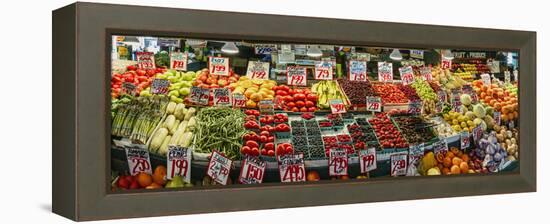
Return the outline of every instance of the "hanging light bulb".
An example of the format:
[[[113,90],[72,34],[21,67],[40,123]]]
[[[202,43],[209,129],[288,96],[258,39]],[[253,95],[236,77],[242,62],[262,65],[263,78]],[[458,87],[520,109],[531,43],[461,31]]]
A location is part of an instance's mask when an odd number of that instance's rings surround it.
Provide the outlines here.
[[[221,49],[222,52],[230,54],[235,54],[239,52],[239,50],[235,44],[234,42],[225,42],[224,46]]]
[[[446,50],[442,50],[442,54],[441,52],[443,58],[449,60],[450,60],[454,59],[454,55],[452,54],[451,50],[447,49]]]
[[[393,60],[399,61],[403,59],[403,58],[399,50],[397,49],[393,49],[393,50],[390,55],[389,57]]]
[[[306,56],[313,57],[318,57],[322,56],[322,51],[320,50],[318,46],[314,45],[310,46],[309,47],[306,54],[308,55]]]

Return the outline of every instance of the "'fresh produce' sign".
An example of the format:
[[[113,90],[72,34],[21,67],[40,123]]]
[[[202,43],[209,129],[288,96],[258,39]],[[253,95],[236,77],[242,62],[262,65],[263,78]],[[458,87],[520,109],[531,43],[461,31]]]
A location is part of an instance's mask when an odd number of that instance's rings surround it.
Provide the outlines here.
[[[207,174],[210,177],[216,182],[223,185],[226,185],[227,183],[228,178],[232,162],[231,160],[220,154],[216,151],[213,151],[212,154],[208,167]]]
[[[281,182],[302,182],[306,180],[306,175],[305,171],[304,158],[302,152],[297,154],[290,154],[279,156],[277,156],[278,160],[278,164]]]
[[[359,159],[360,169],[361,173],[366,173],[370,171],[374,170],[377,168],[376,159],[376,155],[375,148],[368,148],[359,151]]]
[[[137,61],[138,63],[138,67],[142,69],[155,69],[155,65],[154,54],[151,52],[136,52]]]
[[[299,86],[306,86],[306,80],[307,72],[305,67],[293,66],[287,66],[287,83],[288,85]]]
[[[210,94],[210,89],[206,88],[197,87],[193,86],[192,88],[191,86],[190,97],[190,101],[193,103],[201,105],[208,105]]]
[[[170,68],[180,71],[187,71],[187,65],[188,57],[187,53],[181,52],[172,52],[170,55]]]
[[[262,80],[269,79],[269,71],[270,63],[266,62],[254,61],[249,61],[248,64],[246,76],[251,79],[260,79]]]
[[[229,76],[229,58],[221,57],[209,57],[209,71],[211,75]]]
[[[349,80],[354,81],[367,81],[367,65],[366,61],[362,61],[353,60],[349,61]]]
[[[393,81],[393,65],[392,63],[382,62],[378,62],[378,80],[381,82],[389,82]]]
[[[218,88],[214,89],[214,105],[219,106],[228,106],[228,107],[232,106],[231,95],[229,89],[225,88]]]
[[[128,164],[130,173],[132,176],[136,175],[141,172],[146,172],[144,173],[152,174],[152,169],[150,161],[149,152],[148,150],[138,145],[132,145],[125,147],[125,148]]]
[[[377,96],[367,96],[366,110],[368,111],[375,112],[381,112],[382,107],[381,98]]]
[[[247,157],[243,162],[239,177],[239,182],[242,184],[257,184],[262,183],[264,175],[266,164],[265,162],[256,157]]]
[[[190,183],[191,177],[191,149],[187,147],[183,147],[174,145],[169,145],[169,150],[167,156],[167,176],[166,174],[167,179],[171,179],[175,176],[182,176],[186,183]]]
[[[407,66],[405,67],[399,68],[399,70],[402,82],[403,85],[407,85],[411,84],[414,80],[414,75],[413,70],[411,66]]]
[[[406,175],[407,169],[407,161],[408,153],[397,153],[399,154],[395,154],[391,155],[390,159],[391,161],[391,176],[401,176]]]
[[[329,162],[328,160],[329,174],[331,176],[342,176],[347,175],[348,167],[348,161],[346,149],[340,148],[331,148],[329,151]]]

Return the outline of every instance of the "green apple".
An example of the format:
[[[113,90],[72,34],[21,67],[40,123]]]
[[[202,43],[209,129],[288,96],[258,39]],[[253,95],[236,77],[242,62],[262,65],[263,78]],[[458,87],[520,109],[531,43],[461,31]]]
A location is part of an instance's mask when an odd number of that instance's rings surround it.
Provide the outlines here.
[[[179,89],[179,92],[181,96],[186,96],[190,94],[190,88],[186,87]]]

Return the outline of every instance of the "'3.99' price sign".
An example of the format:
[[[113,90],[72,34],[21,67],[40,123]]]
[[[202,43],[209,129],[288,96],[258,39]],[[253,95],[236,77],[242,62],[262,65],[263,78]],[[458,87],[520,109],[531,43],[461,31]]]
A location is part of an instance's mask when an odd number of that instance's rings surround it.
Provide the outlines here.
[[[210,177],[216,182],[223,185],[226,185],[230,171],[231,165],[232,165],[232,161],[218,152],[217,151],[213,151],[209,163],[208,167],[207,174]]]
[[[125,147],[126,154],[130,173],[133,176],[141,172],[146,172],[144,173],[152,174],[152,169],[150,161],[149,152],[148,150],[139,145],[132,145]]]
[[[348,171],[348,162],[347,153],[346,149],[340,148],[332,148],[330,149],[329,150],[329,158],[328,162],[329,174],[331,176],[342,176],[347,175]]]
[[[330,99],[329,102],[331,110],[331,111],[333,114],[346,113],[346,109],[344,104],[342,100],[343,99]]]
[[[167,156],[167,176],[166,174],[167,179],[171,179],[176,176],[182,176],[185,182],[190,183],[191,173],[191,155],[192,151],[190,148],[172,145],[169,145],[169,150]]]
[[[293,66],[287,66],[287,83],[288,85],[299,86],[305,86],[307,85],[306,81],[307,77],[307,72],[305,67]]]
[[[209,57],[209,69],[210,75],[212,75],[229,76],[229,58],[221,57]]]

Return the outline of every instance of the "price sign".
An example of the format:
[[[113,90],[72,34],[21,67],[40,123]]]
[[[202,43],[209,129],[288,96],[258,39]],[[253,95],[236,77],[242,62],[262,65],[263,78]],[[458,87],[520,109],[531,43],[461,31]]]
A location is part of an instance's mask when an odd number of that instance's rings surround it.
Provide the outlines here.
[[[131,145],[125,147],[126,155],[130,173],[133,176],[141,172],[146,172],[144,173],[152,174],[152,169],[150,161],[149,152],[148,150],[143,147],[143,145]]]
[[[424,52],[423,50],[419,50],[414,49],[410,50],[410,56],[411,58],[424,59]]]
[[[447,95],[445,91],[443,90],[439,90],[437,93],[438,98],[440,102],[446,102],[447,100]]]
[[[257,184],[262,183],[266,166],[265,162],[256,157],[248,157],[243,161],[239,177],[239,182],[242,184]]]
[[[407,170],[407,161],[408,153],[397,153],[399,154],[395,154],[391,155],[390,159],[391,161],[391,176],[401,176],[406,174]]]
[[[501,125],[501,112],[496,111],[494,112],[493,113],[493,118],[495,122],[495,124],[500,125]]]
[[[475,129],[472,130],[472,134],[474,142],[478,142],[479,139],[481,139],[483,132],[482,127],[481,129],[481,125],[479,125],[473,128]]]
[[[307,79],[306,74],[307,76],[307,72],[305,67],[293,66],[287,66],[287,83],[288,85],[299,86],[305,86],[307,85],[306,81]]]
[[[214,57],[210,56],[208,65],[210,74],[212,75],[229,76],[229,58],[223,57]]]
[[[195,87],[191,87],[190,96],[190,101],[193,103],[201,105],[208,105],[210,96],[210,89],[206,88],[197,87],[193,86]]]
[[[450,69],[452,66],[452,60],[444,59],[444,57],[441,61],[441,68],[444,69]]]
[[[482,80],[483,84],[483,85],[488,86],[492,85],[491,84],[491,78],[489,74],[483,73],[485,74],[481,74],[480,76]]]
[[[514,129],[515,128],[515,124],[513,120],[510,120],[508,124],[509,129]]]
[[[170,81],[166,79],[160,79],[156,78],[152,81],[151,86],[151,93],[154,94],[166,94],[170,85]]]
[[[225,88],[217,88],[215,89],[214,90],[214,94],[213,98],[214,102],[214,105],[219,106],[228,106],[228,107],[232,106],[231,95],[229,89]]]
[[[472,86],[468,85],[464,85],[462,88],[463,93],[466,94],[470,95],[473,104],[477,104],[478,100],[477,94],[475,94],[473,89]]]
[[[359,53],[355,53],[355,55],[357,59],[357,60],[366,61],[370,61],[371,55],[368,53],[361,53],[357,52]]]
[[[349,60],[349,80],[354,81],[367,81],[368,77],[367,76],[367,65],[366,61]]]
[[[188,57],[187,53],[181,52],[173,52],[171,53],[170,54],[170,68],[180,71],[187,71],[187,65]]]
[[[346,109],[344,104],[342,100],[343,99],[330,99],[329,102],[331,110],[332,113],[335,114],[346,113]]]
[[[443,103],[441,102],[437,102],[435,108],[435,112],[437,113],[441,113],[443,110]]]
[[[393,65],[392,63],[384,62],[378,62],[378,80],[381,82],[389,82],[393,81]]]
[[[260,111],[261,114],[273,114],[274,112],[274,103],[272,99],[268,99],[266,100],[262,100],[258,103],[258,107]]]
[[[213,151],[212,154],[208,167],[207,174],[210,177],[216,182],[223,185],[226,185],[230,171],[232,161],[219,153],[217,151]]]
[[[424,143],[420,143],[422,144],[412,145],[409,148],[409,167],[413,167],[412,166],[416,167],[419,163],[424,154]]]
[[[430,67],[421,67],[420,69],[420,73],[423,79],[427,81],[431,81],[433,80],[432,71]]]
[[[171,179],[175,176],[182,176],[185,182],[190,183],[191,181],[191,156],[192,151],[190,148],[173,145],[169,145],[169,150],[167,156],[167,179]]]
[[[255,54],[270,54],[277,51],[277,45],[271,44],[258,44],[254,45],[255,50]]]
[[[504,79],[506,84],[509,84],[511,81],[511,76],[510,71],[504,71]]]
[[[304,162],[304,158],[302,152],[297,154],[290,154],[279,156],[277,156],[278,164],[281,182],[302,182],[306,180],[306,175]]]
[[[269,79],[269,73],[270,63],[266,62],[254,61],[249,61],[248,64],[246,76],[250,79],[260,79],[262,80]]]
[[[422,110],[422,102],[420,101],[412,101],[409,103],[408,112],[410,114],[416,115],[421,114]]]
[[[452,90],[452,95],[451,102],[453,111],[457,112],[461,112],[462,110],[461,105],[462,107],[462,104],[460,100],[460,94],[458,90]]]
[[[470,135],[468,131],[463,131],[460,133],[460,137],[461,149],[465,149],[469,147],[470,145]]]
[[[403,85],[407,85],[411,84],[414,80],[414,75],[413,70],[411,66],[407,66],[405,67],[399,68],[400,75]]]
[[[517,83],[518,79],[518,71],[516,70],[513,71],[514,81],[516,81]]]
[[[362,173],[366,173],[370,171],[374,170],[377,168],[376,159],[376,153],[375,148],[366,148],[368,149],[363,149],[359,151],[359,156],[360,172]]]
[[[329,174],[331,176],[342,176],[347,175],[348,167],[348,162],[347,153],[345,149],[339,148],[331,148],[329,151],[329,158],[328,162]]]
[[[246,101],[246,99],[244,95],[240,93],[233,93],[232,98],[233,107],[236,108],[241,108],[245,107]]]
[[[332,80],[333,78],[333,72],[332,65],[331,61],[322,61],[318,63],[316,63],[315,68],[315,79],[320,80]]]
[[[123,93],[134,96],[136,95],[136,87],[134,83],[127,82],[123,82],[122,85],[122,93]]]
[[[382,105],[381,98],[377,96],[367,96],[366,110],[368,111],[375,112],[381,112],[382,108]]]
[[[434,143],[433,143],[432,147],[433,147],[434,154],[437,156],[439,154],[441,154],[445,156],[448,150],[448,145],[446,140],[444,139],[442,139],[438,141]]]
[[[139,68],[144,69],[155,69],[155,65],[154,54],[151,52],[136,52],[137,62]]]

